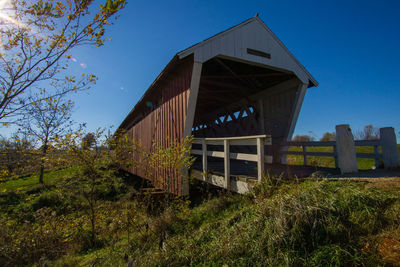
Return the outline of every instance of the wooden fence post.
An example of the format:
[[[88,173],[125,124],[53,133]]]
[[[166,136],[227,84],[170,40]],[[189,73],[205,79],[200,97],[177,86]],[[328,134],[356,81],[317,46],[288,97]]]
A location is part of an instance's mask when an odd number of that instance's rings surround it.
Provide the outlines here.
[[[380,162],[379,151],[379,147],[378,145],[374,145],[374,149],[375,161],[375,167],[378,168],[379,168]]]
[[[307,147],[304,145],[302,146],[304,155],[303,156],[304,160],[303,158],[304,164],[302,165],[306,166],[308,165],[307,153],[306,155],[307,151]]]
[[[399,158],[396,139],[395,133],[393,127],[386,127],[384,128],[380,128],[380,138],[381,142],[382,150],[384,165],[385,169],[395,168],[399,166]]]
[[[207,145],[205,139],[206,138],[202,138],[201,140],[202,144],[202,161],[203,173],[203,177],[206,182],[208,166],[207,165]]]
[[[225,139],[224,140],[224,165],[225,183],[225,188],[229,190],[230,188],[230,153],[229,140]]]
[[[334,158],[335,166],[336,169],[339,168],[338,155],[337,149],[337,145],[336,143],[333,147],[334,154]]]
[[[354,139],[349,125],[346,124],[342,125],[336,125],[336,144],[338,155],[339,166],[342,174],[347,173],[351,173],[358,172],[358,168],[357,163],[355,146]]]
[[[263,174],[264,174],[264,156],[265,158],[264,149],[264,139],[263,139],[259,137],[257,139],[257,162],[258,178],[258,182],[261,182]]]

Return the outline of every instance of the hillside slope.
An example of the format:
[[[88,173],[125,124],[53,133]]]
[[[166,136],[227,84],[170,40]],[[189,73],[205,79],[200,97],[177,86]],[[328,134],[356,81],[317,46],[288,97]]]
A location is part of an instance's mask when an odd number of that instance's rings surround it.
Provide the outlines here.
[[[171,198],[144,198],[135,191],[129,178],[120,176],[118,183],[105,187],[99,198],[98,213],[98,242],[95,247],[88,245],[87,238],[88,220],[79,199],[63,194],[60,184],[71,178],[70,171],[58,171],[66,177],[58,177],[55,184],[40,188],[30,183],[16,191],[9,185],[9,190],[1,194],[0,264],[5,265],[48,263],[57,266],[86,266],[94,264],[104,266],[125,266],[130,262],[138,266],[286,266],[350,266],[355,265],[376,266],[380,265],[395,266],[400,262],[400,178],[386,179],[376,179],[371,182],[331,181],[326,179],[295,181],[284,181],[269,177],[250,195],[233,195],[221,192],[193,208],[186,200]]]

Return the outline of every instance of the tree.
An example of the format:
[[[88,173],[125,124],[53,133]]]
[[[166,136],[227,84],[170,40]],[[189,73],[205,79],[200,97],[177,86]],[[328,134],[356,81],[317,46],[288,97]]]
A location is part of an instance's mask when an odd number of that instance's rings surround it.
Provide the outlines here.
[[[82,45],[102,46],[107,38],[105,34],[106,28],[116,16],[117,12],[124,8],[126,0],[108,0],[95,11],[94,0],[68,0],[58,1],[52,0],[46,1],[40,0],[36,1],[14,0],[0,2],[0,32],[1,36],[0,51],[0,120],[5,124],[12,122],[12,118],[19,116],[22,109],[35,102],[31,96],[43,88],[44,83],[57,83],[65,80],[71,83],[85,83],[96,79],[94,75],[85,75],[81,78],[70,76],[63,76],[61,72],[68,68],[67,59],[72,59],[71,50]],[[63,91],[78,91],[79,85],[69,87],[63,87]],[[59,92],[48,92],[47,97],[54,98]]]
[[[76,194],[78,198],[82,198],[82,205],[86,208],[82,210],[88,216],[90,224],[90,238],[91,246],[95,246],[97,242],[97,221],[98,201],[101,197],[101,192],[103,187],[111,187],[115,179],[114,171],[118,170],[120,166],[124,166],[129,167],[132,160],[132,153],[136,146],[131,141],[126,134],[122,132],[112,135],[104,136],[105,129],[99,129],[92,133],[86,133],[83,126],[76,131],[68,133],[58,142],[59,149],[65,151],[70,155],[71,165],[78,167],[78,175],[67,184],[65,190],[69,194]],[[86,143],[87,136],[90,136],[90,141],[94,141],[92,146],[81,145]]]
[[[379,129],[371,124],[370,125],[366,125],[363,129],[364,130],[357,130],[354,134],[355,139],[360,140],[374,140],[379,139]]]
[[[95,134],[90,132],[91,133],[87,133],[82,139],[81,149],[89,149],[94,147],[96,143],[96,138]]]
[[[320,140],[321,141],[335,141],[336,139],[336,133],[334,132],[326,132],[326,134],[325,132]]]
[[[305,142],[314,141],[315,139],[314,137],[307,135],[296,135],[292,140],[292,141],[297,142]]]
[[[40,142],[40,169],[39,182],[43,184],[43,178],[45,167],[46,158],[49,150],[52,146],[52,142],[55,141],[65,133],[73,123],[71,119],[71,114],[73,106],[73,101],[65,99],[66,95],[64,94],[57,94],[55,98],[46,96],[47,94],[43,93],[32,97],[33,104],[25,107],[22,119],[17,123],[20,127],[19,131],[31,137]],[[45,99],[41,101],[40,99]]]

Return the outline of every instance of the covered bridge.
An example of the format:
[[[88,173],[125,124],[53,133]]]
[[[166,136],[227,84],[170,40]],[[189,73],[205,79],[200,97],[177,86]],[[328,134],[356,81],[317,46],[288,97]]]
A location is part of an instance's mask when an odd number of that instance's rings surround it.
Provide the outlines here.
[[[164,147],[168,145],[167,138],[182,140],[186,137],[192,135],[196,138],[193,147],[193,154],[200,155],[194,167],[198,166],[197,178],[241,192],[238,182],[230,182],[230,170],[237,160],[247,160],[257,162],[256,167],[259,178],[263,171],[265,162],[280,162],[279,150],[283,149],[278,145],[283,141],[291,139],[307,88],[317,86],[317,82],[263,22],[256,16],[209,38],[176,54],[158,76],[119,127],[128,131],[130,136],[141,143],[146,150],[151,151],[153,142],[158,142]],[[188,182],[183,173],[170,176],[170,180],[163,184],[156,180],[158,174],[154,173],[151,179],[155,186],[178,195],[186,195],[190,192]],[[225,169],[225,174],[213,177],[210,169],[212,165]],[[148,178],[141,170],[132,167],[129,171],[144,178]]]

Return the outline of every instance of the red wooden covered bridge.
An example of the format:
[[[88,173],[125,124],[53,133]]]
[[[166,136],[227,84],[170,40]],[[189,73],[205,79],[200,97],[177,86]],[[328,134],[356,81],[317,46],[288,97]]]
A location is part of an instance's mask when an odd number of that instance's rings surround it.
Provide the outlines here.
[[[256,16],[209,38],[176,54],[158,76],[119,127],[127,131],[131,137],[140,142],[145,149],[151,151],[153,142],[157,142],[164,147],[168,145],[168,138],[181,140],[190,135],[195,136],[192,152],[198,158],[190,172],[198,179],[239,192],[246,192],[261,178],[266,162],[280,162],[279,150],[281,142],[291,139],[307,88],[317,86],[317,82],[289,51],[268,27]],[[157,182],[158,172],[150,176],[154,186],[178,195],[187,195],[189,191],[189,183],[184,173],[171,176],[163,183]],[[149,178],[138,168],[133,167],[128,171],[144,178]]]

